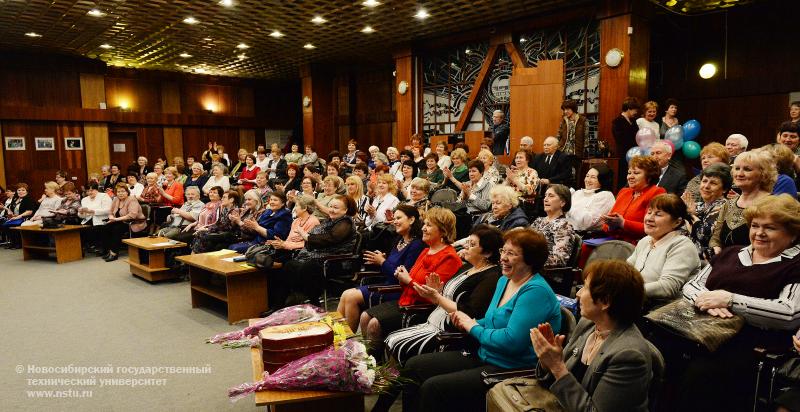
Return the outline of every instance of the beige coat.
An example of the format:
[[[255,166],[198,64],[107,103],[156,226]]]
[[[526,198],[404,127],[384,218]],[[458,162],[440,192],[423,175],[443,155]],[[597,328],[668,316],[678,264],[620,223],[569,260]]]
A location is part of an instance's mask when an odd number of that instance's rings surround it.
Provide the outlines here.
[[[136,222],[131,225],[131,232],[139,232],[145,229],[147,225],[146,218],[138,201],[133,196],[128,196],[122,203],[118,197],[114,198],[112,203],[110,216],[117,216],[118,209],[120,218],[124,218],[126,220],[132,220]]]

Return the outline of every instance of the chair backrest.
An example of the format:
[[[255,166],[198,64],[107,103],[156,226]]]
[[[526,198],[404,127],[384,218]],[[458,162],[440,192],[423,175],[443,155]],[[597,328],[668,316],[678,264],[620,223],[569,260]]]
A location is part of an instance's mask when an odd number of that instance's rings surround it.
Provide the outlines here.
[[[145,220],[149,222],[151,218],[151,207],[149,204],[143,203],[141,204],[140,204],[142,211],[143,215],[145,216]]]
[[[575,328],[577,323],[575,318],[571,311],[567,308],[563,306],[560,306],[561,318],[561,330],[557,333],[566,336],[565,345],[570,340],[571,335]]]
[[[580,253],[582,249],[582,240],[581,236],[576,233],[572,235],[573,245],[569,261],[567,262],[567,266],[572,267],[577,267],[580,260]]]
[[[431,197],[431,202],[436,203],[440,203],[455,202],[458,198],[458,193],[454,190],[450,188],[443,188],[436,191]]]
[[[587,265],[593,261],[599,259],[624,260],[631,256],[634,250],[634,246],[627,242],[619,240],[612,240],[603,243],[594,249],[588,258],[586,263]]]
[[[661,353],[655,345],[648,340],[646,341],[651,351],[651,356],[652,376],[648,393],[648,402],[649,410],[654,412],[659,410],[658,404],[660,396],[664,383],[665,365],[665,361]]]
[[[360,256],[361,254],[363,238],[362,232],[356,231],[355,234],[353,246],[353,255],[356,256]]]

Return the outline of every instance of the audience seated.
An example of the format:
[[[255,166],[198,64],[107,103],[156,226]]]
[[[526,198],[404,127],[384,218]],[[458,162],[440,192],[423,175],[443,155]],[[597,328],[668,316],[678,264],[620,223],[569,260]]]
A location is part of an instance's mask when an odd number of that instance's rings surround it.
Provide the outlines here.
[[[685,227],[690,218],[685,203],[675,194],[662,194],[655,197],[649,202],[644,219],[644,232],[646,236],[637,243],[633,253],[626,261],[640,272],[644,280],[645,295],[647,299],[646,306],[648,310],[672,300],[678,296],[683,285],[694,275],[700,264],[699,256],[690,238],[686,236]]]
[[[467,164],[468,158],[466,151],[460,148],[457,148],[451,152],[450,156],[452,163],[452,167],[442,169],[445,180],[444,186],[451,188],[459,192],[460,190],[461,183],[468,181],[469,178],[468,173],[468,168]]]
[[[253,188],[256,182],[256,178],[261,169],[255,164],[256,160],[255,156],[245,153],[245,159],[244,164],[238,174],[238,178],[236,180],[237,184],[241,186],[244,192],[248,191]]]
[[[477,160],[481,161],[484,165],[483,177],[492,185],[503,183],[505,172],[505,167],[496,161],[495,157],[489,149],[483,149],[478,153]]]
[[[537,154],[534,158],[531,166],[537,172],[539,179],[539,184],[545,186],[551,184],[555,184],[572,185],[573,180],[573,162],[570,154],[559,149],[559,139],[551,136],[546,138],[543,143],[543,153]]]
[[[723,247],[738,245],[748,245],[750,242],[748,234],[749,230],[744,217],[744,210],[762,197],[769,196],[777,178],[777,172],[770,156],[757,151],[748,151],[738,155],[734,161],[732,172],[733,183],[741,193],[727,200],[720,210],[709,245],[715,253],[719,253]]]
[[[256,174],[255,181],[255,187],[250,190],[255,190],[261,198],[262,204],[268,202],[269,196],[272,190],[268,185],[267,172],[260,171]],[[289,192],[283,192],[292,197],[293,193]]]
[[[483,318],[476,320],[459,310],[450,315],[452,323],[459,329],[468,333],[480,345],[477,351],[465,353],[457,351],[423,354],[410,358],[400,376],[407,379],[403,385],[403,410],[480,410],[485,403],[486,387],[483,382],[482,372],[492,373],[520,367],[533,368],[537,363],[537,356],[529,342],[530,330],[540,324],[549,323],[555,331],[561,329],[561,315],[559,303],[551,288],[539,273],[547,258],[547,241],[542,235],[530,229],[520,229],[507,232],[504,236],[505,243],[501,251],[500,264],[503,277],[498,281],[491,301]]]
[[[788,146],[781,144],[773,144],[775,145],[766,146],[762,149],[772,157],[775,166],[778,174],[771,194],[776,195],[786,193],[797,199],[798,191],[793,178],[795,174],[794,168],[794,164],[796,157],[795,153]]]
[[[143,189],[140,195],[136,198],[139,202],[153,205],[158,204],[160,196],[159,188],[157,182],[157,176],[155,173],[151,172],[145,176],[145,184]]]
[[[319,220],[313,215],[314,200],[311,196],[300,195],[295,200],[295,204],[293,210],[295,217],[291,225],[290,230],[285,239],[275,238],[276,239],[266,241],[266,243],[272,246],[275,250],[273,254],[273,261],[282,263],[288,260],[292,252],[303,248],[305,244],[305,240],[300,234],[309,231],[320,224]]]
[[[163,205],[174,207],[180,207],[184,202],[184,188],[182,184],[177,181],[179,174],[175,167],[168,167],[165,172],[166,179],[164,183],[158,186],[159,191],[158,202]]]
[[[36,202],[29,193],[27,183],[17,183],[16,195],[7,207],[7,220],[0,226],[9,242],[6,247],[10,249],[17,249],[21,247],[20,242],[20,236],[18,232],[9,230],[11,228],[20,226],[31,216],[32,216],[38,207]]]
[[[385,302],[367,309],[361,316],[360,323],[362,332],[373,344],[371,351],[377,354],[382,353],[381,348],[385,334],[395,331],[401,327],[402,316],[399,307],[430,302],[415,290],[412,285],[425,283],[427,278],[432,274],[437,274],[440,280],[445,284],[463,264],[451,244],[456,236],[455,228],[456,220],[454,215],[450,210],[442,208],[432,208],[426,213],[422,230],[422,240],[428,247],[424,249],[410,270],[404,266],[398,266],[394,274],[398,282],[403,287],[399,300]]]
[[[519,205],[519,199],[514,189],[506,185],[497,185],[490,190],[491,206],[491,211],[484,214],[476,220],[475,225],[485,223],[497,227],[504,232],[514,228],[528,226],[529,222],[525,213]]]
[[[468,173],[469,181],[460,184],[460,192],[458,200],[466,205],[467,212],[471,214],[481,214],[487,212],[491,209],[491,201],[490,190],[495,183],[490,181],[484,177],[484,173],[485,167],[484,163],[478,160],[473,160],[468,163]]]
[[[570,210],[571,202],[571,194],[568,187],[558,184],[552,184],[546,191],[543,198],[544,211],[546,216],[535,219],[531,225],[531,228],[543,234],[547,240],[548,245],[548,258],[544,265],[546,267],[562,267],[567,265],[573,252],[575,231],[564,215]]]
[[[417,174],[416,165],[413,161],[408,160],[402,163],[398,162],[401,175],[401,179],[396,179],[397,181],[399,197],[406,200],[410,197],[410,184]],[[395,175],[390,168],[389,174],[394,177]]]
[[[658,181],[658,185],[666,190],[666,192],[679,195],[683,194],[688,182],[683,165],[676,165],[671,162],[673,154],[673,147],[663,141],[658,141],[652,145],[649,155],[657,160],[660,171],[660,176]]]
[[[718,163],[729,164],[729,156],[724,146],[716,142],[712,142],[702,148],[700,156],[701,162],[701,170],[704,170],[713,164]],[[690,201],[697,202],[702,201],[700,192],[701,174],[698,175],[689,180],[681,197],[686,200],[687,193],[691,197]]]
[[[67,182],[61,187],[62,193],[62,201],[58,208],[54,212],[53,219],[60,224],[64,224],[75,225],[80,224],[80,218],[78,217],[78,213],[81,206],[80,200],[80,196],[72,182]]]
[[[419,169],[418,176],[429,181],[431,185],[432,190],[435,190],[444,180],[444,175],[438,164],[438,155],[435,153],[431,153],[424,158],[425,167]]]
[[[60,206],[63,199],[57,194],[60,188],[56,182],[51,181],[44,183],[44,192],[38,208],[31,218],[21,223],[22,226],[35,225],[41,226],[44,218],[50,218],[54,216],[55,212]]]
[[[224,191],[220,186],[214,186],[221,188],[217,191],[222,194],[219,206],[218,217],[215,222],[195,229],[191,246],[193,253],[203,253],[223,249],[236,240],[236,236],[234,230],[235,221],[240,218],[241,212],[239,208],[241,196],[238,191],[232,190]],[[212,188],[209,192],[217,189]],[[211,199],[209,203],[214,202]]]
[[[437,156],[437,166],[442,170],[446,169],[451,167],[452,161],[449,155],[447,147],[447,143],[443,142],[438,142],[435,148],[435,153]]]
[[[286,154],[284,157],[288,164],[293,164],[301,166],[301,162],[303,155],[299,150],[300,145],[296,144],[292,144],[290,148],[291,152]]]
[[[736,156],[742,152],[746,151],[749,143],[747,138],[741,134],[732,134],[725,140],[725,148],[729,155],[729,164],[733,164]]]
[[[644,337],[635,324],[640,315],[645,294],[641,275],[633,268],[624,262],[610,260],[600,260],[590,264],[584,271],[584,287],[578,291],[581,318],[568,340],[562,335],[555,335],[553,325],[544,324],[530,329],[530,337],[539,362],[539,367],[548,373],[540,382],[554,394],[564,411],[651,411],[649,394],[656,370],[664,370],[664,361],[661,355]]]
[[[712,353],[698,353],[691,359],[685,369],[680,370],[677,410],[740,410],[742,405],[752,405],[753,384],[756,361],[753,348],[757,346],[780,351],[786,350],[789,337],[800,325],[800,294],[796,293],[800,285],[800,247],[797,242],[800,231],[800,204],[787,194],[773,197],[763,196],[749,204],[742,216],[749,230],[750,246],[726,247],[692,280],[683,287],[683,295],[698,309],[711,315],[725,318],[735,314],[744,317],[746,324],[743,329]],[[667,356],[667,364],[674,360]],[[744,153],[736,158],[737,164]]]
[[[191,186],[195,186],[202,190],[204,187],[208,179],[208,175],[205,175],[204,170],[201,164],[197,163],[193,163],[190,167],[190,173],[186,180],[184,184],[184,190]]]
[[[714,163],[705,168],[698,176],[700,180],[699,188],[700,200],[696,202],[687,188],[682,198],[686,205],[692,221],[691,237],[702,259],[708,259],[714,254],[713,250],[709,250],[709,243],[721,209],[727,200],[724,196],[730,189],[732,184],[731,167],[726,163]]]
[[[292,214],[286,207],[286,196],[281,192],[275,192],[271,193],[268,204],[265,210],[261,208],[260,196],[254,191],[248,191],[245,195],[245,206],[239,217],[234,217],[234,223],[240,227],[240,241],[227,248],[244,254],[250,246],[267,243],[267,241],[287,238],[292,224]]]
[[[514,163],[508,172],[506,180],[509,185],[517,191],[518,197],[522,198],[523,202],[529,204],[531,208],[536,196],[536,191],[539,185],[539,180],[537,170],[527,166],[532,163],[532,156],[530,152],[524,151],[517,151],[514,158]]]
[[[399,205],[395,211],[393,222],[395,238],[388,252],[364,250],[365,265],[377,265],[385,280],[379,284],[386,285],[395,285],[399,283],[395,275],[398,267],[413,267],[425,245],[421,239],[422,235],[422,222],[419,211],[411,205]],[[382,295],[369,291],[369,284],[361,287],[346,290],[341,296],[338,306],[337,311],[343,315],[352,330],[357,330],[360,318],[363,310],[384,301],[394,301],[400,298],[400,293],[389,293]]]
[[[276,182],[274,186],[276,190],[280,190],[287,194],[292,191],[297,191],[301,189],[300,185],[302,177],[298,174],[299,168],[296,163],[289,163],[286,170],[287,178],[284,183]]]
[[[293,229],[305,242],[304,247],[290,260],[285,263],[281,269],[272,271],[269,275],[269,303],[274,308],[280,308],[300,303],[308,299],[316,305],[324,287],[323,266],[323,259],[327,256],[345,253],[352,253],[356,238],[355,225],[353,220],[356,210],[352,198],[342,195],[335,195],[328,206],[328,218],[319,225],[308,231],[299,226]]]
[[[611,188],[613,180],[612,172],[605,164],[596,164],[587,171],[584,180],[584,189],[578,190],[573,193],[571,199],[571,206],[566,215],[567,220],[576,231],[583,232],[597,231],[602,229],[602,217],[608,213],[616,202]]]
[[[106,262],[110,262],[118,259],[118,253],[123,238],[127,232],[133,237],[136,233],[142,233],[147,227],[146,216],[142,213],[142,209],[137,200],[131,196],[127,185],[118,185],[116,189],[116,197],[112,203],[108,219],[106,224],[102,226],[101,238],[104,255],[103,257]]]
[[[644,236],[644,227],[643,222],[647,207],[651,199],[660,194],[665,193],[665,189],[656,185],[661,172],[657,161],[651,156],[635,156],[630,162],[627,177],[628,187],[622,188],[617,195],[616,201],[610,212],[602,217],[604,231],[613,237],[635,244],[638,240]]]
[[[366,224],[367,228],[372,228],[375,224],[387,221],[387,211],[390,212],[399,204],[399,200],[396,196],[397,189],[395,180],[390,174],[384,174],[377,177],[375,188],[375,195],[371,203],[366,207],[367,215]]]
[[[430,181],[418,177],[413,179],[409,188],[410,191],[408,199],[401,203],[412,206],[418,209],[420,214],[423,218],[426,211],[432,206],[429,198],[430,186]]]
[[[315,214],[320,221],[328,220],[328,206],[335,196],[339,194],[340,189],[344,188],[344,182],[339,176],[327,176],[322,180],[323,193],[318,194],[315,206]]]
[[[82,232],[82,239],[87,247],[87,252],[98,252],[102,249],[99,245],[99,236],[106,221],[110,214],[112,204],[112,200],[106,193],[100,192],[100,188],[97,183],[93,183],[88,186],[86,194],[81,200],[81,206],[78,211],[78,216],[82,219],[81,223],[92,228],[86,229]],[[123,182],[119,184],[125,185]]]
[[[230,181],[228,177],[224,175],[225,170],[225,166],[220,163],[215,163],[211,168],[210,172],[211,174],[202,188],[203,193],[207,196],[210,189],[216,186],[220,187],[227,192],[230,188]]]
[[[172,239],[179,240],[182,233],[186,227],[197,220],[204,207],[204,203],[200,199],[200,189],[196,186],[190,186],[185,191],[186,200],[180,208],[173,207],[163,227],[159,230],[158,235]]]

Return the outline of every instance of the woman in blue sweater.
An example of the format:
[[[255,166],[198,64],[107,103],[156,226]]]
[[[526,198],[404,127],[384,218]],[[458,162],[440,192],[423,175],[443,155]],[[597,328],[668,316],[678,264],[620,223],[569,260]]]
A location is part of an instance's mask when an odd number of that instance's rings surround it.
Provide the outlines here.
[[[544,322],[551,322],[555,331],[560,329],[561,319],[559,304],[553,291],[539,273],[548,256],[546,239],[539,233],[529,228],[511,230],[505,234],[500,263],[503,276],[498,282],[494,295],[484,318],[475,320],[458,310],[451,315],[453,324],[465,331],[480,344],[477,353],[465,355],[461,352],[445,352],[419,355],[409,360],[403,373],[412,382],[403,386],[403,411],[482,410],[485,404],[486,388],[483,383],[481,373],[485,371],[491,373],[507,369],[537,366],[537,357],[529,342],[530,329]]]

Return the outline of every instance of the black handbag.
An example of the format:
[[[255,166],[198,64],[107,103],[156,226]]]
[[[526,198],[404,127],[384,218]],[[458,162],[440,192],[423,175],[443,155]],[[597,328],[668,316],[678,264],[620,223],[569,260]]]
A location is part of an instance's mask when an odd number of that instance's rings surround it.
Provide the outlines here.
[[[246,262],[258,269],[270,269],[273,265],[273,256],[275,250],[272,246],[263,244],[250,246],[245,253]]]

